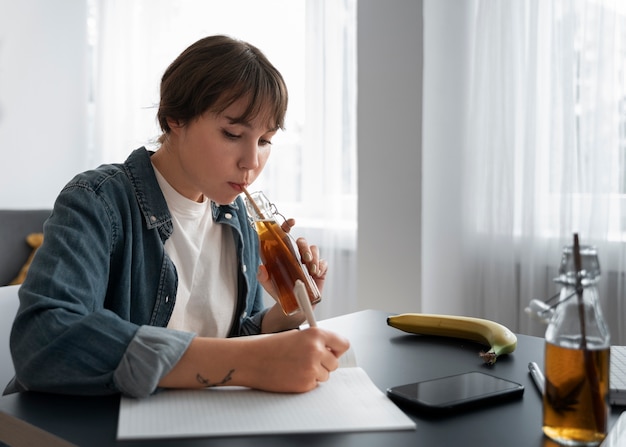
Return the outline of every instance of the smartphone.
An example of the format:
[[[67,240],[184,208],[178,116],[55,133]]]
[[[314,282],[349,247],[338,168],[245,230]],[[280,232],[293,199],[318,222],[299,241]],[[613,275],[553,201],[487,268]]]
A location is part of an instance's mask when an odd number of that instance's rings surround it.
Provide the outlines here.
[[[393,401],[401,405],[408,405],[415,409],[423,412],[440,414],[448,413],[497,402],[519,398],[523,395],[524,386],[518,383],[482,372],[474,371],[456,375],[438,378],[389,388],[386,393]]]

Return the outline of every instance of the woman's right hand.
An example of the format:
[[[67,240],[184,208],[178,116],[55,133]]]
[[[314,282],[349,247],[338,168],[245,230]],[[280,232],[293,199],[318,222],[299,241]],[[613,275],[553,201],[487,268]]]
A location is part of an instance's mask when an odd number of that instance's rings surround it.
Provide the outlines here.
[[[318,383],[328,380],[330,373],[338,368],[340,358],[350,347],[349,341],[336,333],[316,327],[302,330],[296,330],[256,337],[253,343],[258,344],[258,356],[252,360],[250,367],[251,376],[248,377],[250,387],[269,391],[284,392],[305,392],[315,388]]]

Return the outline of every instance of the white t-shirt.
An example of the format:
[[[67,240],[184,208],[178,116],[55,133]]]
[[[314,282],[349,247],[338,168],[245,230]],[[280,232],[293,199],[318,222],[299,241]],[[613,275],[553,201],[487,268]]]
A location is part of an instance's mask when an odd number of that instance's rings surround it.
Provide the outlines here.
[[[168,324],[168,328],[192,332],[204,337],[227,337],[232,323],[236,305],[237,287],[237,260],[234,239],[229,227],[214,223],[211,210],[211,203],[206,197],[202,203],[195,202],[179,194],[154,167],[157,179],[172,216],[173,232],[164,247],[177,269],[178,277],[177,297],[172,316]]]

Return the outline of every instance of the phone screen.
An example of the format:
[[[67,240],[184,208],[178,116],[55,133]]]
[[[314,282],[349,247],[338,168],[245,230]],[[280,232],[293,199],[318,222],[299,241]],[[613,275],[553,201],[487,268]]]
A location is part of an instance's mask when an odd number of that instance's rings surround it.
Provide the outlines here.
[[[480,372],[470,372],[441,378],[394,387],[387,390],[388,395],[397,402],[411,404],[421,409],[442,410],[452,410],[479,404],[512,398],[519,397],[523,394],[524,387],[520,384],[488,374]]]

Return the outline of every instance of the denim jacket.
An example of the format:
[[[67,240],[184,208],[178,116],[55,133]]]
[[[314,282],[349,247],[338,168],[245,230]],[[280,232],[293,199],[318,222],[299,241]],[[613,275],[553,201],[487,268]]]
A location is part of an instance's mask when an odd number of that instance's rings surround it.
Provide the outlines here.
[[[31,390],[75,394],[101,394],[120,393],[140,397],[154,392],[160,379],[170,371],[180,358],[195,335],[166,328],[175,303],[178,280],[176,268],[164,250],[164,244],[173,231],[170,213],[155,177],[148,150],[141,148],[133,151],[124,164],[105,165],[78,175],[62,190],[44,227],[44,242],[35,256],[26,279],[19,291],[20,305],[11,333],[10,344],[16,376],[4,392]],[[256,278],[259,264],[258,237],[248,222],[242,199],[238,197],[232,204],[212,207],[214,221],[232,227],[239,265],[237,282],[238,294],[234,321],[230,331],[230,337],[259,333],[264,311],[261,287]]]

